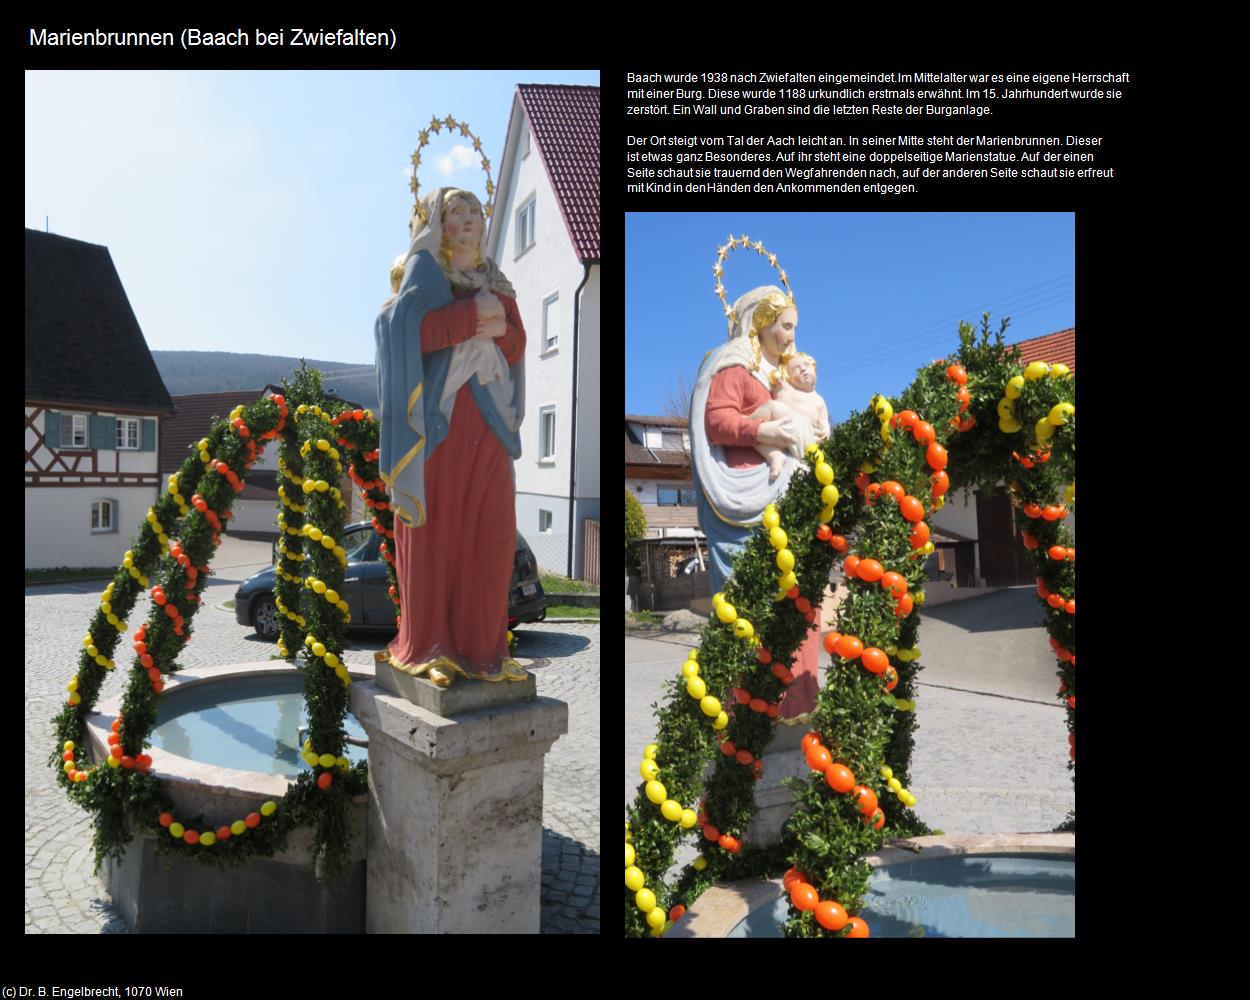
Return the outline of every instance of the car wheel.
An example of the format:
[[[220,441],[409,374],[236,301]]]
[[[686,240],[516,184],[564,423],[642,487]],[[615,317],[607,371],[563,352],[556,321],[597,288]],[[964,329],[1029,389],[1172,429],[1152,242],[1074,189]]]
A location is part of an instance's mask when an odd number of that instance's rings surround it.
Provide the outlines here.
[[[279,633],[278,620],[278,611],[274,598],[268,594],[258,599],[253,614],[253,624],[257,635],[266,640],[276,641]]]

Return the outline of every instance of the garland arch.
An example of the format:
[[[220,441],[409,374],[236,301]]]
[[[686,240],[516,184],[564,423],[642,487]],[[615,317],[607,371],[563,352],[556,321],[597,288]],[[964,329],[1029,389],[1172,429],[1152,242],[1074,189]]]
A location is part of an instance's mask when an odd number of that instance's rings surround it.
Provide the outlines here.
[[[349,674],[341,659],[350,610],[340,596],[346,563],[341,537],[347,508],[335,484],[343,472],[341,447],[349,460],[348,473],[374,512],[374,530],[393,540],[393,517],[378,469],[378,425],[372,414],[323,395],[320,372],[305,365],[274,395],[237,408],[196,443],[146,517],[93,616],[65,706],[53,721],[58,745],[49,760],[69,798],[95,814],[93,841],[97,871],[106,856],[119,860],[134,833],[153,833],[159,850],[178,852],[207,863],[227,865],[278,852],[295,826],[313,824],[313,869],[335,877],[348,871],[351,797],[367,791],[366,764],[351,766],[342,754]],[[234,501],[265,445],[280,439],[279,469],[287,481],[280,487],[278,525],[283,531],[274,592],[281,612],[279,656],[294,661],[300,655],[310,729],[302,756],[309,769],[300,773],[281,802],[257,803],[256,810],[225,825],[205,824],[203,816],[180,817],[152,774],[147,747],[165,677],[178,671],[177,657],[193,633],[192,624]],[[84,758],[85,716],[92,710],[141,589],[153,597],[152,613],[133,635],[135,655],[119,718],[112,725],[109,758],[89,765]],[[400,595],[391,552],[385,551],[393,601]]]
[[[1075,550],[1062,519],[1075,501],[1075,379],[1064,365],[1020,364],[1018,349],[1003,345],[1006,319],[992,336],[987,313],[979,330],[960,322],[958,351],[919,370],[916,380],[896,399],[876,397],[810,450],[783,497],[768,509],[739,556],[707,626],[657,710],[658,736],[643,751],[637,795],[626,811],[625,936],[661,936],[713,881],[774,873],[786,857],[790,865],[782,881],[791,899],[786,936],[869,936],[870,928],[855,914],[867,889],[870,867],[859,858],[880,848],[884,839],[930,832],[912,809],[917,801],[908,788],[920,653],[917,645],[925,553],[933,551],[928,520],[951,488],[1008,486],[1023,542],[1032,556],[1066,710],[1071,771],[1075,782]],[[742,836],[755,812],[754,789],[795,654],[816,619],[829,571],[841,559],[849,590],[823,642],[833,658],[802,744],[811,775],[787,781],[798,806],[787,825],[790,853],[744,844]],[[695,837],[705,850],[670,883],[664,879],[682,836]],[[1062,826],[1076,828],[1072,813]]]

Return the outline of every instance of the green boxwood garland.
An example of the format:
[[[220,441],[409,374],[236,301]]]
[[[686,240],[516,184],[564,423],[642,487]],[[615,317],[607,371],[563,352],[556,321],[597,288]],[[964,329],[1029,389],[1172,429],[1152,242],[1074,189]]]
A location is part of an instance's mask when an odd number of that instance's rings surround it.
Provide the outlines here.
[[[306,582],[310,576],[325,584],[324,592],[343,589],[343,548],[304,544],[311,530],[340,541],[346,505],[335,486],[342,467],[331,441],[342,444],[353,458],[352,478],[370,482],[370,500],[380,508],[374,526],[386,534],[392,527],[385,491],[375,484],[377,427],[371,416],[323,398],[320,373],[303,365],[284,393],[237,409],[195,446],[147,516],[93,617],[67,703],[54,721],[59,747],[48,759],[70,798],[95,814],[93,841],[97,870],[106,856],[119,860],[134,833],[155,833],[158,851],[174,851],[211,864],[232,865],[282,850],[291,829],[308,822],[314,825],[313,869],[337,878],[350,870],[351,798],[367,790],[366,765],[348,766],[342,752],[348,680],[339,659],[344,646],[345,613]],[[302,580],[299,584],[279,574],[277,594],[294,618],[282,618],[281,647],[301,649],[312,748],[327,756],[299,775],[277,809],[259,809],[243,832],[212,843],[172,837],[172,805],[148,770],[147,745],[164,676],[178,670],[177,656],[192,634],[192,622],[209,574],[209,559],[230,516],[230,508],[264,442],[282,436],[282,464],[289,479],[301,485],[299,494],[283,489],[286,529],[279,569]],[[140,589],[149,587],[149,574],[159,577],[149,621],[136,633],[136,656],[116,731],[120,754],[118,765],[84,764],[85,715],[91,711]],[[174,820],[192,831],[213,832],[199,816]],[[302,490],[303,481],[327,483],[325,490]],[[320,655],[312,650],[313,637],[326,648]],[[334,430],[351,420],[353,429]]]
[[[1059,403],[1074,403],[1075,385],[1071,377],[1028,379],[1013,407],[1021,429],[1006,433],[995,412],[1008,381],[1021,373],[1017,349],[1004,347],[1005,320],[991,342],[987,313],[978,338],[970,324],[959,324],[960,351],[919,371],[917,379],[890,407],[897,413],[910,409],[929,421],[949,455],[950,488],[992,488],[1007,480],[1017,505],[1051,505],[1063,480],[1071,480],[1075,462],[1074,421],[1070,416],[1047,443],[1046,462],[1028,459],[1044,450],[1033,438],[1033,428]],[[900,573],[914,595],[923,583],[923,558],[913,558],[910,529],[892,495],[882,493],[870,506],[863,495],[870,482],[898,481],[910,496],[929,499],[931,471],[921,448],[902,427],[883,432],[876,406],[851,415],[821,447],[842,499],[829,522],[834,534],[855,537],[842,554],[814,536],[821,514],[820,483],[800,470],[776,506],[794,558],[800,596],[818,603],[833,560],[853,552]],[[710,719],[687,691],[684,677],[666,684],[667,702],[659,708],[656,761],[666,796],[686,805],[697,798],[708,762],[717,760],[693,833],[698,838],[705,823],[738,838],[754,814],[753,770],[736,759],[741,749],[757,760],[772,739],[772,725],[766,714],[735,710],[724,733],[735,754],[719,753]],[[914,700],[918,662],[889,656],[899,682],[891,693],[857,662],[835,658],[813,712],[812,727],[827,748],[886,804],[888,792],[880,770],[886,766],[906,790],[915,723]],[[723,594],[768,646],[767,659],[713,616],[694,655],[709,693],[727,695],[735,685],[770,703],[785,689],[770,664],[789,665],[811,622],[789,601],[775,602],[775,549],[763,528],[753,534],[738,557]],[[885,837],[922,834],[929,830],[908,807],[890,802],[881,832],[866,824],[851,796],[832,793],[819,772],[789,781],[799,805],[785,832],[791,861],[825,900],[834,899],[854,914],[866,890],[870,867],[856,859],[879,848]],[[641,893],[626,885],[625,936],[660,935],[666,927],[648,928],[637,898],[649,892],[658,906],[688,905],[714,881],[758,873],[776,851],[731,850],[702,841],[706,851],[670,885],[664,881],[684,825],[664,819],[646,795],[645,779],[627,813],[627,859],[645,875]],[[851,580],[849,596],[838,609],[836,630],[888,651],[915,648],[920,615],[915,609],[899,620],[893,598],[874,585]],[[1031,519],[1040,587],[1075,601],[1074,561],[1050,559],[1050,546],[1066,546],[1067,534],[1060,520]],[[1069,728],[1074,724],[1074,605],[1050,607],[1047,621],[1070,703]],[[791,936],[844,936],[849,930],[829,931],[792,906],[785,932]],[[967,405],[963,409],[948,368],[960,364],[967,375]],[[808,454],[809,471],[819,458]]]

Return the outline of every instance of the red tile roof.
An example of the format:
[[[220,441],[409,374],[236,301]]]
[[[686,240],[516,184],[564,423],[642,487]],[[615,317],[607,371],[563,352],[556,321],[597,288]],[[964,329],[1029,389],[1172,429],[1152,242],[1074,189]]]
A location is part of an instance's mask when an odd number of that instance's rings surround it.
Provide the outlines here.
[[[517,90],[532,128],[534,140],[540,152],[578,258],[583,261],[598,260],[600,256],[599,196],[600,192],[600,105],[599,87],[538,84],[519,84]]]
[[[1020,348],[1022,363],[1026,364],[1038,360],[1053,364],[1062,363],[1075,373],[1075,327],[1028,340],[1012,345]]]
[[[235,406],[252,404],[265,393],[265,389],[181,395],[172,397],[175,408],[174,416],[162,422],[159,467],[163,475],[177,471],[192,445],[208,433],[215,419],[225,418]],[[259,499],[277,503],[276,484],[272,471],[267,476],[263,470],[256,469],[249,476],[243,492],[239,495],[242,500]]]
[[[647,426],[655,426],[677,428],[686,428],[687,422],[686,418],[657,416],[633,415],[626,414],[624,419],[628,423],[634,423]]]

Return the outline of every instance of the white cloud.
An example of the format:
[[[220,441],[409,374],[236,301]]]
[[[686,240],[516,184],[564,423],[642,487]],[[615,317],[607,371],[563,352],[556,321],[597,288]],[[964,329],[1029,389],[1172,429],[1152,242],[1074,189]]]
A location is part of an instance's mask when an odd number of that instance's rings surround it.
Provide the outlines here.
[[[437,158],[435,162],[438,169],[445,176],[450,176],[455,171],[476,165],[478,161],[478,157],[469,145],[456,145],[446,154]]]

